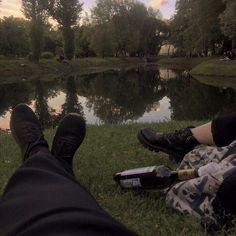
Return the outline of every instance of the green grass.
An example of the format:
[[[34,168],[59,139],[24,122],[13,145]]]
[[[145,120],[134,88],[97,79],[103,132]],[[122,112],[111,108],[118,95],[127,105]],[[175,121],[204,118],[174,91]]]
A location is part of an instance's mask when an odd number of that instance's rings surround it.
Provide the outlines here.
[[[140,167],[164,164],[174,168],[175,166],[164,153],[153,153],[147,150],[140,145],[136,138],[137,133],[141,127],[150,127],[160,131],[165,131],[177,129],[189,125],[196,125],[201,124],[198,122],[170,122],[166,123],[152,124],[146,125],[142,124],[118,125],[88,126],[87,135],[85,140],[75,158],[74,165],[75,172],[78,178],[95,197],[101,206],[105,208],[110,214],[140,235],[147,236],[157,235],[166,236],[186,235],[188,236],[207,235],[201,227],[197,218],[182,215],[165,205],[164,195],[157,191],[151,191],[135,192],[131,191],[123,192],[119,189],[113,181],[113,174],[126,169]],[[8,180],[14,171],[20,164],[20,153],[17,146],[10,135],[0,134],[0,169],[0,191],[1,193]],[[54,133],[53,129],[45,132],[48,142],[51,143]]]
[[[174,58],[164,57],[158,61],[158,64],[162,66],[165,66],[172,69],[191,69],[196,66],[205,61],[207,61],[210,59],[207,57],[200,57],[192,58],[182,57],[178,57]]]
[[[191,74],[195,76],[196,75],[212,76],[227,77],[236,77],[236,60],[232,61],[222,61],[218,59],[214,59],[207,61],[204,62],[195,67],[191,72]]]
[[[236,77],[229,78],[216,76],[205,76],[197,75],[192,77],[195,77],[193,78],[204,84],[210,85],[215,87],[224,88],[234,88],[232,89],[236,90]]]
[[[73,60],[65,64],[57,62],[56,59],[46,59],[40,60],[38,64],[32,63],[25,59],[17,60],[0,60],[0,82],[16,81],[20,81],[24,78],[29,79],[38,79],[36,78],[45,79],[51,79],[60,76],[67,76],[74,73],[79,74],[87,74],[101,72],[111,69],[115,70],[121,67],[125,67],[133,65],[136,65],[143,62],[138,58],[95,58],[84,58]],[[20,65],[25,64],[24,68]]]

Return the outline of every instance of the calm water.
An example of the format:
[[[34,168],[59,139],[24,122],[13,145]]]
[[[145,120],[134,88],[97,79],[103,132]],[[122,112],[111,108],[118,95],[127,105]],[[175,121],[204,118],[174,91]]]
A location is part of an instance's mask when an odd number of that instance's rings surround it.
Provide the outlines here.
[[[44,127],[48,127],[55,126],[64,115],[71,112],[76,112],[82,115],[86,119],[88,124],[116,123],[143,122],[153,122],[173,120],[206,120],[218,115],[229,113],[236,110],[236,104],[235,89],[223,87],[216,87],[203,84],[188,76],[184,76],[182,71],[176,71],[152,67],[143,67],[128,70],[112,71],[104,73],[78,77],[71,77],[64,79],[59,78],[49,82],[36,81],[32,82],[22,82],[11,84],[6,84],[0,85],[0,129],[9,129],[9,123],[10,113],[13,106],[19,103],[27,103],[34,109]]]

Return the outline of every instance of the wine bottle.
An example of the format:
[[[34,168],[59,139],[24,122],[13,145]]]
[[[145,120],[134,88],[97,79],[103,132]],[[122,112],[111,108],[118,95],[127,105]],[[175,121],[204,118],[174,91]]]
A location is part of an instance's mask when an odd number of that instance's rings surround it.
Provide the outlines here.
[[[172,170],[168,167],[161,165],[163,166],[156,166],[134,169],[128,170],[115,174],[114,179],[120,186],[121,188],[126,189],[138,188],[141,189],[164,189],[169,187],[175,182],[187,180],[198,177],[198,173],[197,170],[193,169],[180,170],[174,171]]]

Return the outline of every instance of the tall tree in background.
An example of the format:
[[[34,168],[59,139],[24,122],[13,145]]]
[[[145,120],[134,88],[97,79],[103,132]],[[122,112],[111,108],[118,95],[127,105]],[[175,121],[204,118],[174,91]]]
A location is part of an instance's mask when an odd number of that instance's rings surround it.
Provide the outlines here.
[[[29,21],[25,20],[21,18],[16,18],[12,16],[8,17],[4,17],[0,22],[0,54],[11,57],[11,58],[16,57],[23,57],[28,55],[30,51],[29,42]]]
[[[150,8],[149,9],[141,2],[134,0],[124,0],[120,1],[114,0],[96,0],[96,6],[91,10],[92,18],[93,32],[98,32],[91,35],[92,46],[97,53],[104,56],[109,55],[123,56],[130,55],[128,56],[145,55],[157,55],[164,39],[165,31],[164,22],[160,20],[161,15],[160,12]]]
[[[185,42],[184,37],[185,39],[185,33],[188,28],[190,24],[189,22],[190,14],[191,10],[190,5],[188,0],[177,0],[176,5],[176,13],[172,21],[171,22],[171,37],[170,42],[174,45],[177,50],[177,53],[180,55],[184,55],[186,50],[185,46]]]
[[[235,53],[236,53],[236,1],[234,0],[225,0],[226,4],[226,9],[220,18],[221,18],[222,30],[226,36],[228,36],[232,41],[232,48]]]
[[[209,52],[210,53],[215,54],[216,50],[216,45],[221,45],[223,40],[223,35],[220,29],[219,15],[223,12],[225,8],[225,4],[220,0],[178,0],[176,3],[176,13],[173,20],[171,24],[172,34],[171,38],[173,43],[178,50],[181,55],[195,56],[199,55],[203,55],[207,56]]]
[[[225,8],[225,4],[220,0],[194,0],[191,5],[192,5],[192,9],[190,21],[191,27],[190,25],[189,31],[191,31],[193,36],[193,42],[195,50],[199,52],[202,52],[204,56],[207,56],[210,51],[212,55],[216,53],[216,46],[222,43],[223,39],[223,35],[220,28],[220,24],[219,15],[223,12]]]
[[[140,46],[139,51],[141,55],[145,55],[152,56],[158,55],[159,52],[162,46],[166,43],[168,38],[169,38],[170,32],[169,28],[165,22],[160,19],[160,12],[154,12],[154,10],[150,8],[149,9],[148,15],[146,18],[144,22],[144,24],[141,31]]]
[[[53,17],[58,23],[63,34],[64,42],[64,51],[65,55],[69,60],[73,59],[75,52],[75,35],[74,28],[78,23],[79,17],[82,10],[82,5],[84,5],[79,2],[79,0],[51,0],[50,3],[50,10]]]
[[[41,52],[42,52],[43,42],[44,24],[47,17],[48,0],[22,0],[22,9],[24,14],[26,18],[30,20],[31,24],[30,29],[30,34],[32,50],[32,60],[36,62],[38,62],[40,58]]]

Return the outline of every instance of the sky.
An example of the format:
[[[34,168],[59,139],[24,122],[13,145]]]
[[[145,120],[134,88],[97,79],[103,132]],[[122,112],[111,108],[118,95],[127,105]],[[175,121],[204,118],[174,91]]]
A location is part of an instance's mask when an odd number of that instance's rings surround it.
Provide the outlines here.
[[[174,13],[175,8],[175,4],[176,0],[140,0],[140,1],[145,3],[147,6],[151,6],[160,10],[163,15],[163,16],[165,19],[169,19]],[[2,2],[0,6],[0,18],[4,16],[8,16],[12,15],[16,17],[18,17],[23,16],[21,12],[21,0],[2,0]],[[94,6],[95,2],[95,0],[82,0],[79,2],[84,2],[84,10],[88,11],[90,8]]]

